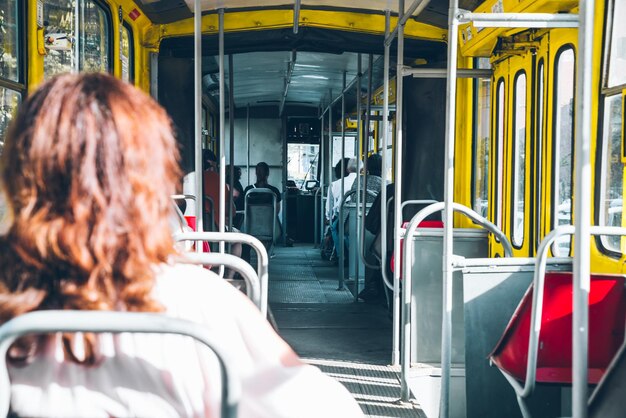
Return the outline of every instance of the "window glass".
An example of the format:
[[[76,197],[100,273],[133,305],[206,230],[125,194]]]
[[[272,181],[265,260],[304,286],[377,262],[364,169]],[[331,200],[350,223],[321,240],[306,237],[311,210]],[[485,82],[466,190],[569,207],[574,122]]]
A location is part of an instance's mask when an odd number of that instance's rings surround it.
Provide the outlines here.
[[[1,156],[4,146],[4,141],[8,126],[13,118],[17,109],[17,108],[21,101],[21,93],[12,90],[0,87],[0,154]]]
[[[120,55],[122,74],[122,80],[131,83],[134,81],[134,63],[133,36],[130,28],[124,24],[121,29],[121,36]]]
[[[613,22],[611,30],[610,49],[608,63],[608,87],[611,87],[626,84],[626,26],[623,21],[624,16],[626,16],[626,0],[614,0]]]
[[[503,166],[504,126],[504,81],[500,80],[498,84],[497,95],[496,99],[497,107],[496,111],[497,115],[496,125],[497,145],[497,166],[496,189],[496,202],[497,207],[496,218],[496,224],[501,230],[503,226],[502,219],[502,200],[503,170]]]
[[[536,136],[537,171],[536,203],[536,226],[537,230],[536,236],[537,244],[539,244],[542,239],[541,228],[541,221],[544,208],[543,203],[543,167],[542,163],[543,159],[543,139],[544,117],[544,63],[541,61],[538,68],[537,93],[537,107],[538,121]]]
[[[302,188],[306,180],[316,179],[318,166],[317,163],[317,159],[319,151],[319,145],[315,144],[300,144],[290,143],[288,146],[288,180],[294,180],[298,188]]]
[[[526,119],[526,77],[525,73],[521,73],[516,77],[515,84],[515,98],[513,120],[514,153],[513,154],[513,168],[514,172],[513,181],[513,226],[512,243],[517,246],[521,246],[524,240],[525,200],[525,185]]]
[[[491,79],[478,79],[475,83],[475,128],[474,151],[474,175],[473,194],[474,200],[473,209],[486,218],[488,211],[488,195],[489,173],[490,132],[489,128],[490,116]]]
[[[81,70],[93,72],[107,72],[109,69],[109,22],[107,13],[93,1],[85,1],[83,8],[83,13],[81,37]]]
[[[623,174],[624,166],[621,160],[622,118],[622,112],[621,95],[605,98],[603,130],[602,169],[599,224],[609,226],[622,226],[623,208]],[[605,248],[618,252],[623,252],[620,245],[621,237],[612,237],[602,236],[601,240]]]
[[[44,73],[47,79],[56,74],[72,71],[75,66],[75,57],[74,48],[76,16],[75,17],[76,0],[44,0],[44,20],[48,22],[45,35],[45,45],[48,53],[44,56]],[[80,54],[80,69],[86,71],[109,71],[109,18],[105,11],[92,0],[86,0],[80,3],[81,19],[81,28],[79,40]]]
[[[0,76],[19,83],[19,63],[20,49],[18,24],[19,20],[17,0],[0,0]]]
[[[554,109],[553,177],[554,197],[553,227],[570,224],[572,219],[572,192],[573,136],[574,70],[575,61],[573,49],[567,49],[560,53],[557,59],[555,87],[556,86]],[[567,236],[557,240],[553,249],[556,255],[565,256],[569,254],[571,238]]]

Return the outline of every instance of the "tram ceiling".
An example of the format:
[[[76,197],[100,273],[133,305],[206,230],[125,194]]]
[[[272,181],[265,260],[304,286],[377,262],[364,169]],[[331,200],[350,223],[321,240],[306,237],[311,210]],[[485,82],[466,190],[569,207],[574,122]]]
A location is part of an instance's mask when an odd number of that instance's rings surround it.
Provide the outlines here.
[[[318,107],[330,100],[330,91],[335,96],[342,92],[344,71],[348,82],[357,76],[357,67],[358,53],[346,53],[339,55],[310,52],[272,51],[274,52],[256,52],[233,55],[234,98],[236,107],[253,106],[291,106]],[[218,84],[219,83],[217,57],[206,57],[203,68],[204,92],[217,99],[219,95]],[[382,63],[378,61],[374,67],[373,83],[382,83]],[[348,102],[355,105],[357,95],[354,89],[347,94]],[[286,87],[290,65],[292,69],[288,88]],[[367,56],[362,56],[364,69],[367,65]]]
[[[398,9],[398,0],[387,1],[373,0],[301,0],[301,9],[331,10],[343,10],[367,13],[384,14],[386,7],[393,13],[397,15]],[[151,21],[155,23],[170,23],[181,19],[193,17],[194,0],[135,0]],[[203,12],[214,12],[220,8],[225,8],[230,11],[237,10],[256,10],[270,7],[276,9],[293,9],[296,1],[278,0],[201,0]],[[428,6],[416,17],[416,21],[446,28],[449,3],[448,0],[432,0]],[[459,0],[459,7],[468,10],[473,10],[482,2],[478,0]]]

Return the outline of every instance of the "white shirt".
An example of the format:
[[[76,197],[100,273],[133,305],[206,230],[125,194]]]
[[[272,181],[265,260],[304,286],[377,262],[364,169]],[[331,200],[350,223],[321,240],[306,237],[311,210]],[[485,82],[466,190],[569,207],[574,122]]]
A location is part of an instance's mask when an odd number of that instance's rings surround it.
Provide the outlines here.
[[[52,337],[32,362],[23,367],[10,366],[12,410],[20,416],[49,417],[219,417],[219,374],[216,360],[208,349],[188,338],[168,335],[121,334],[100,336],[100,351],[103,356],[102,362],[91,368],[63,360],[60,337]],[[301,363],[284,341],[278,337],[259,312],[245,296],[211,272],[198,266],[177,265],[160,267],[153,296],[166,308],[165,314],[206,325],[237,361],[235,371],[242,383],[242,394],[239,409],[239,417],[279,418],[308,417],[362,417],[361,409],[343,386],[314,367]]]
[[[332,220],[333,216],[339,212],[339,207],[343,196],[341,193],[341,184],[343,179],[344,183],[344,194],[348,192],[351,188],[356,178],[356,173],[349,173],[346,177],[337,180],[331,183],[331,187],[329,189],[329,195],[327,199],[326,206],[326,215],[327,219]],[[331,205],[331,200],[332,202],[332,208]]]

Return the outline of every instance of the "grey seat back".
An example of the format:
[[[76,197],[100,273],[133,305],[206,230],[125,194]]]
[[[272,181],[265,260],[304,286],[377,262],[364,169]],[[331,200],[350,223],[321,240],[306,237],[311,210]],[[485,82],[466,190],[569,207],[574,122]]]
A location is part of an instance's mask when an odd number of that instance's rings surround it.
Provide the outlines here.
[[[277,214],[277,199],[275,194],[270,189],[264,188],[255,188],[247,191],[245,197],[245,222],[244,224],[246,233],[255,237],[260,240],[265,242],[269,241],[272,243],[276,240]]]

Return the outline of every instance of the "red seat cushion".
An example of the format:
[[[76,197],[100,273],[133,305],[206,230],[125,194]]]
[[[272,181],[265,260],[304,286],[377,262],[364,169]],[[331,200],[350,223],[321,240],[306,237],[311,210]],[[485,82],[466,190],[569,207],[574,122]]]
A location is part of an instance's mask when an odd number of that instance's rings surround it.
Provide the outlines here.
[[[543,308],[537,365],[537,381],[547,383],[571,383],[572,377],[572,273],[564,272],[546,273]],[[626,293],[624,289],[624,277],[616,275],[592,275],[589,302],[589,383],[597,384],[624,340],[624,332],[626,308]],[[531,285],[514,314],[503,335],[490,357],[497,366],[520,381],[525,381],[532,304],[533,286]]]

